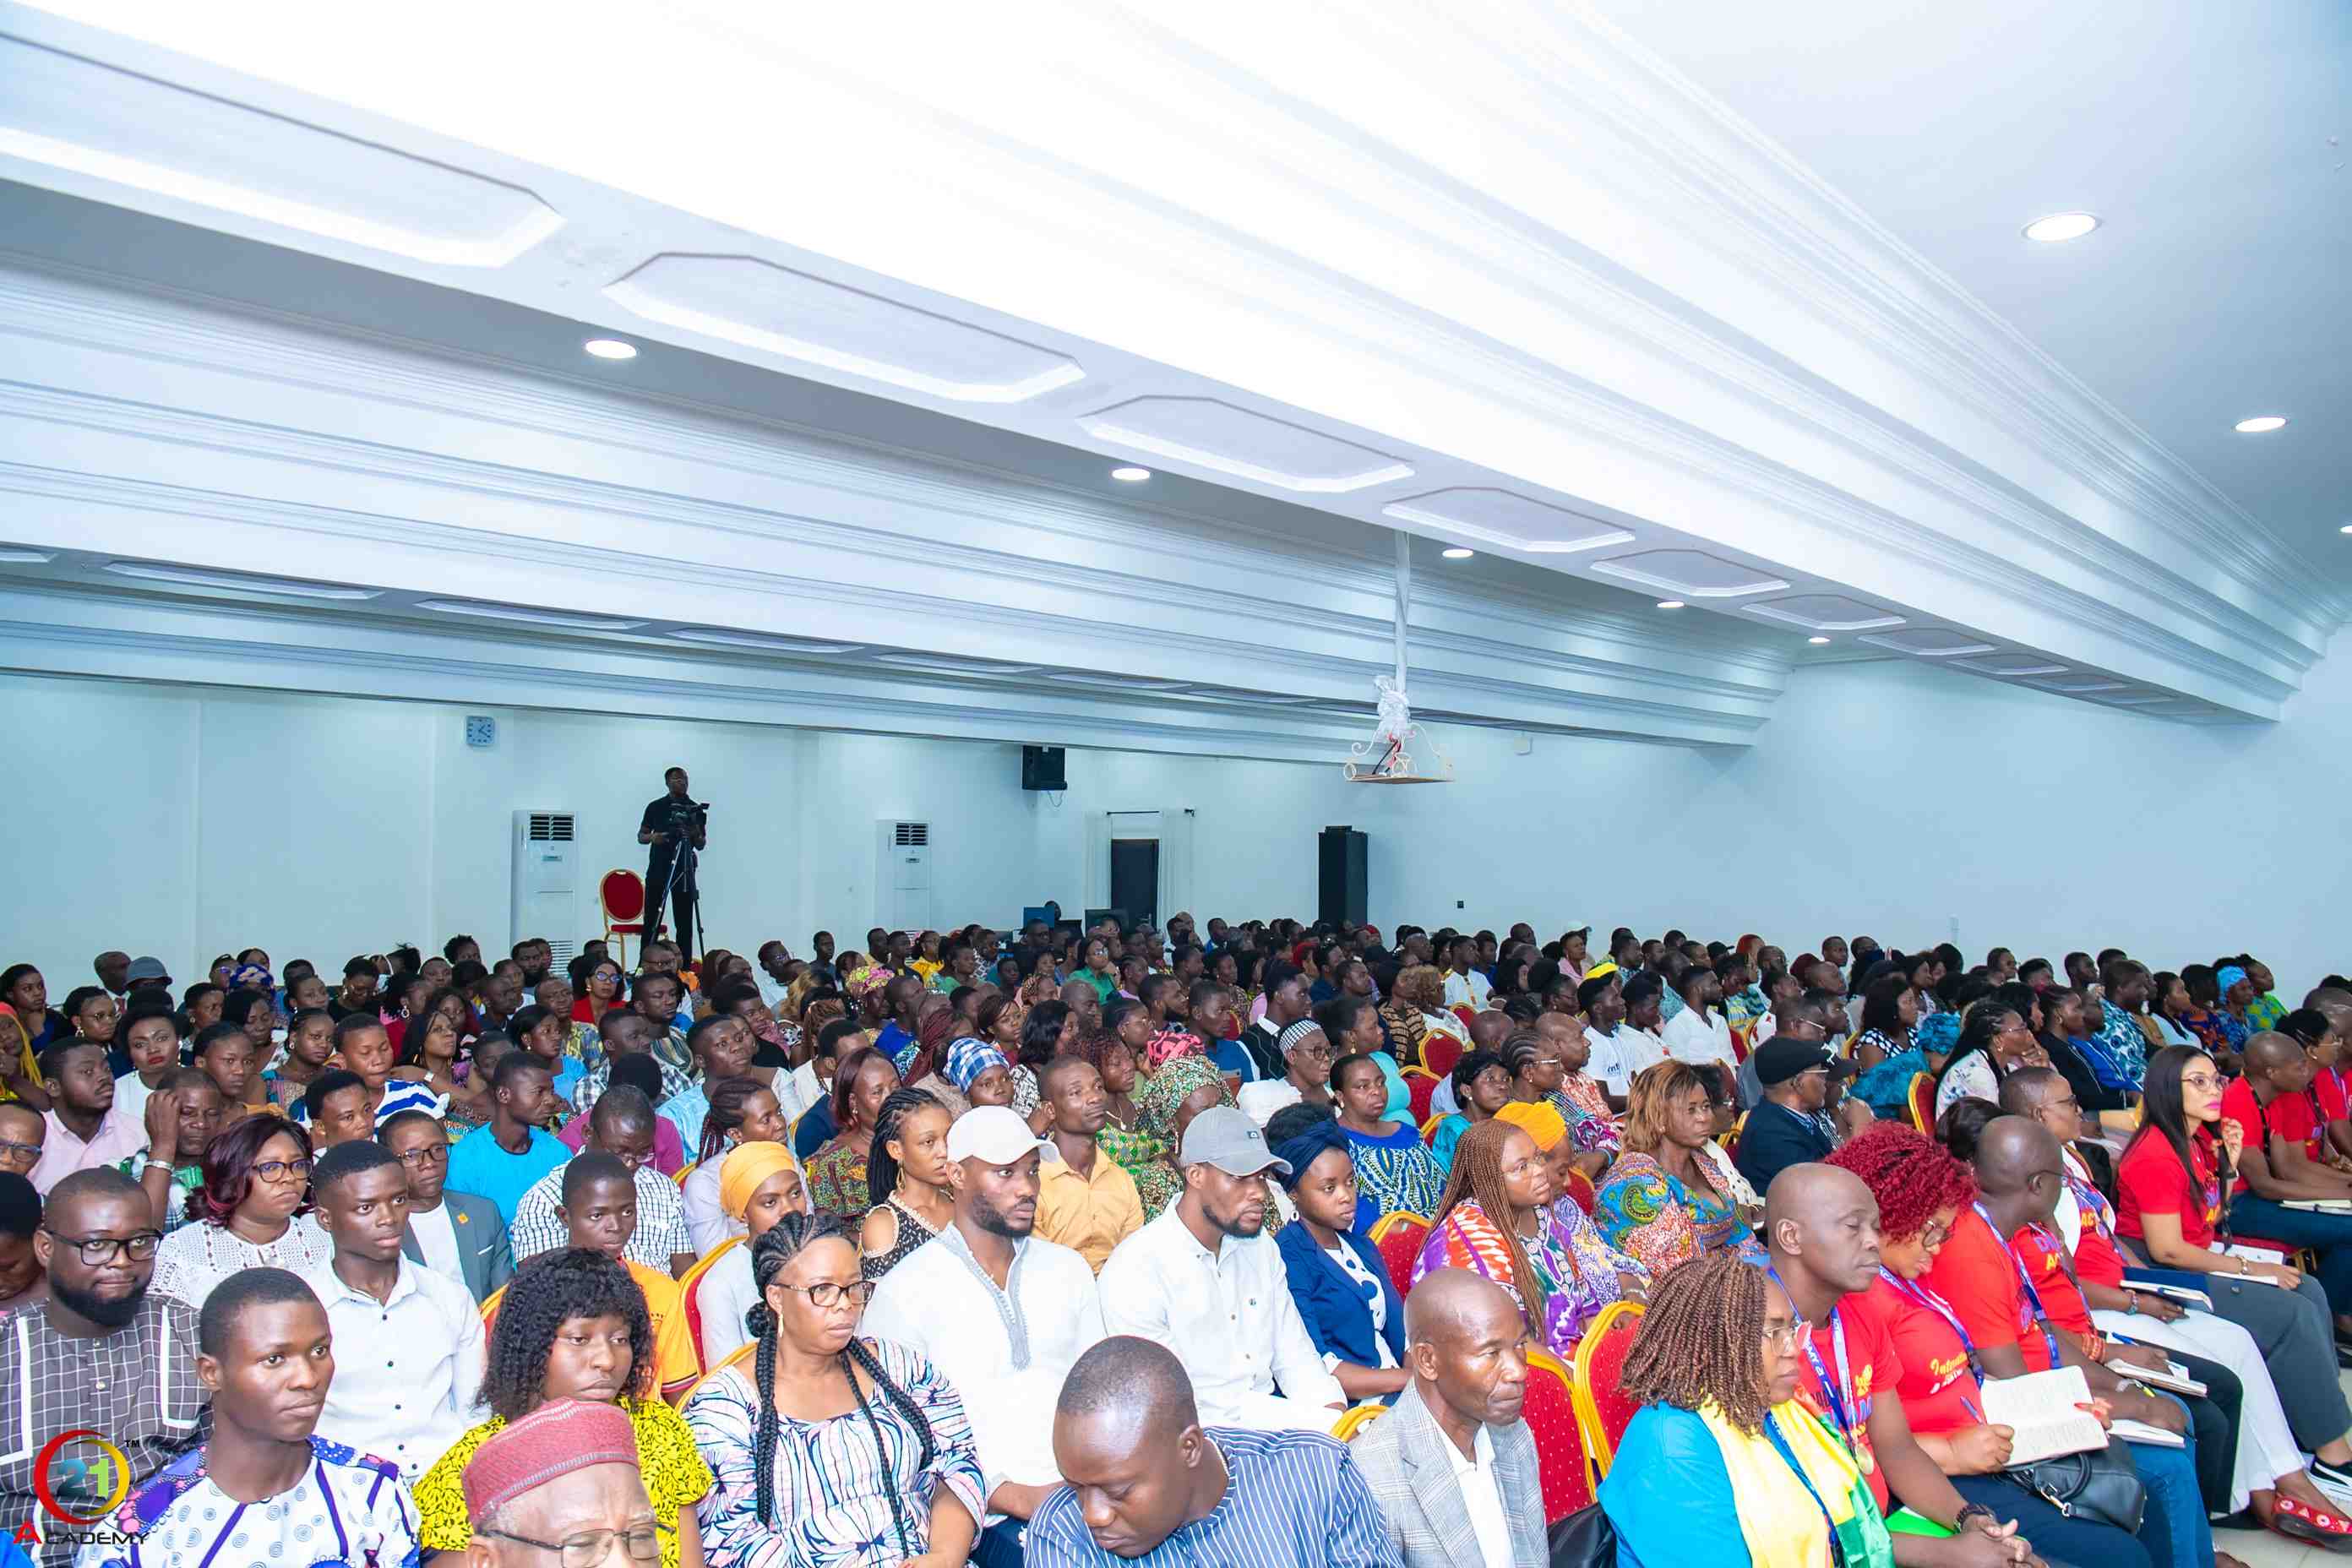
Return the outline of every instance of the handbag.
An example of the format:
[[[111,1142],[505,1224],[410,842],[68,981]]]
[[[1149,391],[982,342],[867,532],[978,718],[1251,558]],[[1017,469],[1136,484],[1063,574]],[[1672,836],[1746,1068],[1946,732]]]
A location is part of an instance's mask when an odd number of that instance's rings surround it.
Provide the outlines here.
[[[2010,1479],[2055,1506],[2064,1516],[2113,1526],[2136,1536],[2144,1520],[2147,1490],[2127,1456],[2111,1443],[2107,1447],[2010,1468],[2004,1472]]]
[[[1616,1568],[1618,1558],[1618,1538],[1613,1525],[1600,1504],[1596,1502],[1569,1514],[1549,1527],[1548,1537],[1549,1568]]]

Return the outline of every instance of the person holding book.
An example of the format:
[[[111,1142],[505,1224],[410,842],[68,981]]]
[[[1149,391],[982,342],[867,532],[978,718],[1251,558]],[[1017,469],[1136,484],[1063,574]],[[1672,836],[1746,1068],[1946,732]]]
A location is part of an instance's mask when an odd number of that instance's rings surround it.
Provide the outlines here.
[[[2330,1304],[2338,1340],[2352,1339],[2352,1178],[2326,1163],[2326,1128],[2311,1091],[2315,1067],[2305,1046],[2289,1036],[2264,1030],[2249,1036],[2241,1050],[2243,1071],[2221,1094],[2221,1117],[2239,1127],[2242,1139],[2231,1207],[2244,1230],[2294,1248],[2310,1248],[2318,1259],[2316,1272]]]

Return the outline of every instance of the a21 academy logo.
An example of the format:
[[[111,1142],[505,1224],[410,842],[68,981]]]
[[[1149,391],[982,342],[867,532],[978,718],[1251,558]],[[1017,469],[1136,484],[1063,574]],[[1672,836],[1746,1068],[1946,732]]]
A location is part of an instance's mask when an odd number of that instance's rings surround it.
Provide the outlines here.
[[[74,1527],[87,1528],[101,1522],[126,1500],[131,1472],[125,1454],[93,1429],[73,1429],[59,1434],[39,1450],[33,1467],[34,1488],[40,1505],[56,1519]]]

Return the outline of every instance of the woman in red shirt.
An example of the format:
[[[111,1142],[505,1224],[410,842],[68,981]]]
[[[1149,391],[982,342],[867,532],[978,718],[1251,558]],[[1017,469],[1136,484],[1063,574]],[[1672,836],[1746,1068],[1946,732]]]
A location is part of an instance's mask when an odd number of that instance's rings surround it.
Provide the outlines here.
[[[2293,1265],[2255,1262],[2223,1251],[2228,1224],[2227,1193],[2243,1142],[2242,1127],[2221,1117],[2222,1081],[2210,1056],[2194,1047],[2170,1047],[2152,1058],[2144,1085],[2143,1122],[2116,1166],[2117,1233],[2141,1255],[2136,1261],[2202,1276],[2216,1313],[2245,1328],[2261,1349],[2297,1442],[2316,1456],[2312,1475],[2331,1491],[2352,1491],[2352,1413],[2340,1388],[2330,1311],[2325,1291]]]

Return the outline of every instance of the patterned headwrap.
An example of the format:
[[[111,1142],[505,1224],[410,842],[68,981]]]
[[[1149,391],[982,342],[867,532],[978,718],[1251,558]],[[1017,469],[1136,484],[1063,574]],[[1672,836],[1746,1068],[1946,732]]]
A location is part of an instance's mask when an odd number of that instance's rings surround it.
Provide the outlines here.
[[[230,983],[233,987],[271,991],[275,989],[275,982],[269,971],[261,965],[248,963],[237,967],[231,973]]]
[[[942,1073],[960,1092],[968,1094],[978,1077],[992,1067],[1006,1066],[1003,1053],[995,1046],[974,1037],[965,1036],[954,1039],[947,1047]]]
[[[1276,1174],[1286,1191],[1295,1192],[1306,1174],[1309,1164],[1326,1152],[1335,1149],[1349,1153],[1349,1141],[1334,1121],[1327,1119],[1313,1124],[1271,1149],[1271,1152],[1288,1166],[1287,1174],[1276,1169]]]
[[[548,1482],[586,1468],[607,1464],[635,1468],[640,1459],[629,1415],[616,1404],[563,1399],[543,1405],[485,1440],[461,1471],[461,1486],[469,1516],[479,1521]]]
[[[1171,1150],[1175,1147],[1174,1120],[1178,1108],[1202,1087],[1215,1085],[1222,1104],[1232,1108],[1237,1103],[1212,1059],[1196,1053],[1173,1057],[1153,1073],[1136,1093],[1137,1130],[1155,1137]]]
[[[2216,973],[2216,985],[2219,995],[2225,1000],[2230,990],[2235,984],[2250,979],[2244,968],[2232,964],[2221,967]]]
[[[1510,1123],[1527,1132],[1541,1152],[1549,1152],[1568,1132],[1567,1122],[1556,1108],[1547,1102],[1514,1102],[1506,1105],[1496,1111],[1494,1119]]]
[[[1145,1050],[1145,1059],[1148,1070],[1157,1072],[1167,1062],[1176,1057],[1188,1054],[1202,1055],[1205,1047],[1201,1038],[1188,1029],[1171,1024],[1156,1032],[1148,1042]]]
[[[881,964],[869,964],[856,972],[847,982],[851,994],[861,1002],[884,992],[891,978],[891,973]]]

